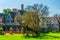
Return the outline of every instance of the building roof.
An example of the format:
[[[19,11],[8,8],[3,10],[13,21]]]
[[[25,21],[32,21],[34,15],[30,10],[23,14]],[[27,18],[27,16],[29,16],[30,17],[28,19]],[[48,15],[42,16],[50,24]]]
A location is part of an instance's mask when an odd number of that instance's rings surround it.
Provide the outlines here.
[[[13,20],[16,14],[15,12],[10,12],[10,14],[12,18]]]
[[[23,15],[25,11],[23,10],[18,10],[18,12],[22,15]]]
[[[15,26],[20,25],[19,23],[5,23],[5,25]]]
[[[0,17],[5,16],[8,14],[0,13]]]

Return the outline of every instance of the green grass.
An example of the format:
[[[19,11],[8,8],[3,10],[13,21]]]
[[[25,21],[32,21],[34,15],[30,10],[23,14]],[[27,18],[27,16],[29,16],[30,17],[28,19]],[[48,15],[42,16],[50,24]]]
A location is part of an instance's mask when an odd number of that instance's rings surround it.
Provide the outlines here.
[[[34,38],[32,37],[24,37],[23,34],[15,34],[11,35],[11,34],[0,35],[0,40],[60,40],[60,33],[50,33],[48,34],[44,35],[46,34],[41,34],[41,36],[39,37]]]

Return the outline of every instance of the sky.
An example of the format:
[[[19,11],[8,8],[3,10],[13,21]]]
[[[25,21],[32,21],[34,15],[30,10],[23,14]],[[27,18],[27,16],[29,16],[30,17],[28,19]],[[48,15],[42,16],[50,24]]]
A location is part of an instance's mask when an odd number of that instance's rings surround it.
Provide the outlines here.
[[[49,16],[53,16],[55,14],[60,14],[60,0],[0,0],[0,11],[1,13],[3,9],[10,8],[11,9],[15,8],[20,9],[21,4],[24,4],[25,8],[27,5],[39,4],[43,3],[43,4],[48,6],[49,8],[49,12],[50,10]]]

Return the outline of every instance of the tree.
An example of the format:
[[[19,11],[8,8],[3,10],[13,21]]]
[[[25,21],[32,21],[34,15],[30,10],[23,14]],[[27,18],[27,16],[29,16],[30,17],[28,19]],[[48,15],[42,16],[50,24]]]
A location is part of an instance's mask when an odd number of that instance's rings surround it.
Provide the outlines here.
[[[28,6],[27,5],[26,10],[33,11],[37,11],[40,17],[41,16],[45,16],[49,15],[49,9],[46,4],[44,7],[43,4],[35,4],[32,6]]]
[[[26,10],[31,11],[37,11],[38,15],[39,15],[39,19],[43,21],[43,23],[46,19],[46,16],[50,15],[49,14],[49,9],[46,4],[45,6],[42,4],[35,4],[32,6],[28,6],[27,5]]]
[[[34,12],[29,11],[31,12],[28,11],[25,11],[23,15],[21,16],[18,12],[15,18],[15,21],[19,22],[20,26],[24,27],[23,28],[23,33],[26,33],[28,35],[30,31],[34,32],[36,34],[40,34],[38,33],[37,33],[39,28],[40,28],[39,23],[39,18],[37,12],[32,11]]]
[[[11,9],[7,8],[8,9],[3,9],[3,13],[5,14],[9,14],[7,13],[11,12]]]
[[[28,6],[27,5],[26,10],[31,11],[36,11],[39,17],[40,21],[39,23],[42,28],[42,25],[44,25],[44,21],[47,21],[47,18],[46,18],[49,14],[49,9],[46,4],[45,6],[42,4],[35,4],[32,6]]]
[[[19,13],[17,13],[14,19],[15,24],[16,23],[21,27],[20,31],[24,31],[22,30],[21,30],[23,27],[24,26],[21,14]]]
[[[54,16],[57,20],[58,22],[59,30],[60,32],[60,14],[58,15],[59,14],[55,14]]]
[[[40,29],[39,23],[40,19],[39,21],[38,13],[34,11],[33,12],[29,11],[26,11],[22,17],[24,21],[25,25],[28,25],[26,27],[28,32],[27,36],[31,30],[33,34],[33,31],[37,36],[39,36],[37,35],[41,33],[38,32],[39,27]]]
[[[31,30],[33,34],[34,33],[39,36],[38,34],[41,34],[38,32],[41,27],[43,27],[43,18],[44,16],[48,15],[48,9],[47,6],[42,6],[42,4],[38,5],[37,7],[36,4],[34,6],[30,6],[26,8],[25,12],[24,13],[23,15],[20,16],[16,16],[16,21],[20,23],[20,25],[24,25],[23,29],[25,29],[26,30],[26,33],[28,35]],[[40,23],[40,24],[39,23]],[[26,28],[26,29],[25,29]]]

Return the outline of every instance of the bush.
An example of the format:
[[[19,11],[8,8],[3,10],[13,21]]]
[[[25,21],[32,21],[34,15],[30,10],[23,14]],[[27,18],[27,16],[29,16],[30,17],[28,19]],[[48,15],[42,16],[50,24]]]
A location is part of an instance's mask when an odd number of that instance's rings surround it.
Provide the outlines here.
[[[0,35],[4,35],[3,30],[3,28],[0,28]]]
[[[11,26],[10,28],[10,34],[13,34],[12,30],[13,30]]]
[[[55,33],[53,32],[58,32],[58,28],[52,28],[52,30],[51,32]]]
[[[47,29],[46,28],[42,28],[41,30],[40,28],[40,33],[48,33]]]

